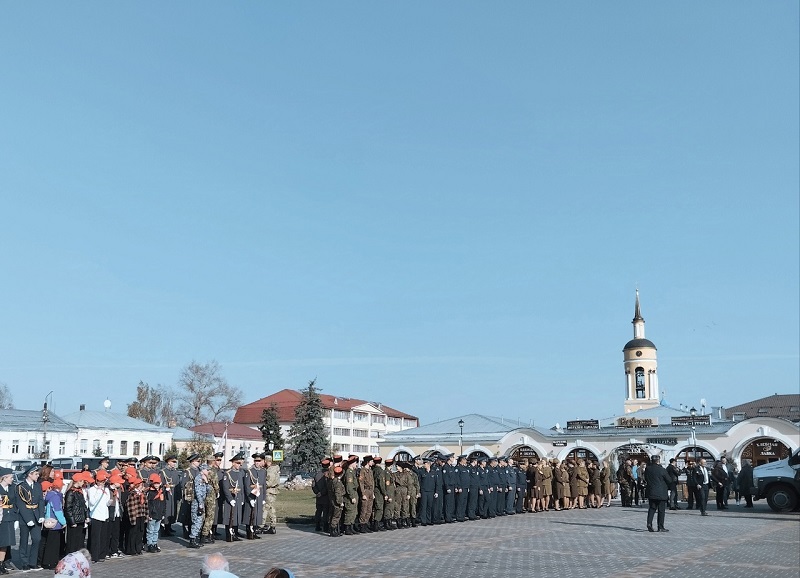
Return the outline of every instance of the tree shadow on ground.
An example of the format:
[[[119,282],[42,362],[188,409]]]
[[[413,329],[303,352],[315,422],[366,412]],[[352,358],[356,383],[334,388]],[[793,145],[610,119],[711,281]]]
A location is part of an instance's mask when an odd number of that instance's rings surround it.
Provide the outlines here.
[[[634,528],[622,526],[617,526],[606,524],[601,524],[581,523],[575,522],[557,521],[553,521],[550,523],[556,524],[560,524],[578,526],[585,526],[601,528],[607,529],[610,528],[614,528],[626,531],[635,532],[647,532],[646,528]]]

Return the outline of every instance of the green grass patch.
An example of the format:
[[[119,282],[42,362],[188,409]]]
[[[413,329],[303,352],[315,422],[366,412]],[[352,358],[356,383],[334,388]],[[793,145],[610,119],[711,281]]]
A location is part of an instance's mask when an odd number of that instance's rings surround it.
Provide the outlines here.
[[[281,489],[277,495],[276,506],[277,517],[279,522],[302,523],[312,523],[316,507],[315,497],[310,488],[300,490],[289,490]]]

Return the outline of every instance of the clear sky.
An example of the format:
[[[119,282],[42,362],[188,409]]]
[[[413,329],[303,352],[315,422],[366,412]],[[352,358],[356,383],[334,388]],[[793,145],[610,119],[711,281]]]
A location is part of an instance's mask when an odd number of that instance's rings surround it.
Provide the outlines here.
[[[635,287],[639,286],[647,336],[658,346],[660,383],[668,402],[732,406],[767,394],[799,392],[799,32],[798,1],[770,2],[303,2],[2,2],[0,12],[0,381],[10,386],[18,408],[39,409],[51,389],[55,413],[101,408],[106,395],[122,413],[139,383],[174,385],[187,362],[217,360],[248,403],[283,388],[302,388],[313,377],[325,393],[377,401],[419,416],[423,423],[474,412],[548,425],[576,418],[604,418],[621,412],[625,392],[621,349],[631,337]]]

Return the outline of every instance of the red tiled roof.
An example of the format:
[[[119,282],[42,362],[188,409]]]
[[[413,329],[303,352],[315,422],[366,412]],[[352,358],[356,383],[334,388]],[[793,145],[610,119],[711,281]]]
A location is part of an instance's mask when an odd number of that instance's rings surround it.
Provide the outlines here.
[[[764,417],[775,417],[787,419],[794,421],[800,420],[800,394],[776,394],[725,409],[726,417],[731,418],[735,412],[736,414],[745,413],[745,418]]]
[[[263,440],[261,432],[242,424],[229,422],[227,425],[228,438],[240,439]],[[225,431],[226,426],[226,422],[208,422],[188,429],[192,431],[205,434],[211,434],[216,437],[222,437]]]
[[[260,423],[263,410],[269,408],[274,402],[277,410],[279,422],[294,422],[295,410],[302,400],[302,395],[298,390],[284,389],[278,392],[238,408],[234,417],[234,422],[241,424],[253,424]],[[355,407],[365,404],[371,404],[377,407],[376,403],[360,399],[339,397],[326,394],[320,394],[322,405],[325,409],[336,409],[348,411]],[[381,405],[380,410],[388,416],[409,419],[417,419],[415,416],[396,410],[385,405]]]

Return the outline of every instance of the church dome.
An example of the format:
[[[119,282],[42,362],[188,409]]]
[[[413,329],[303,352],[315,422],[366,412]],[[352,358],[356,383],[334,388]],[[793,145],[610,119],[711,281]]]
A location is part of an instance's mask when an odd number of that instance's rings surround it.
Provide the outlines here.
[[[643,338],[637,338],[628,342],[624,347],[623,351],[627,350],[634,349],[648,348],[657,349],[653,342],[647,339]]]

